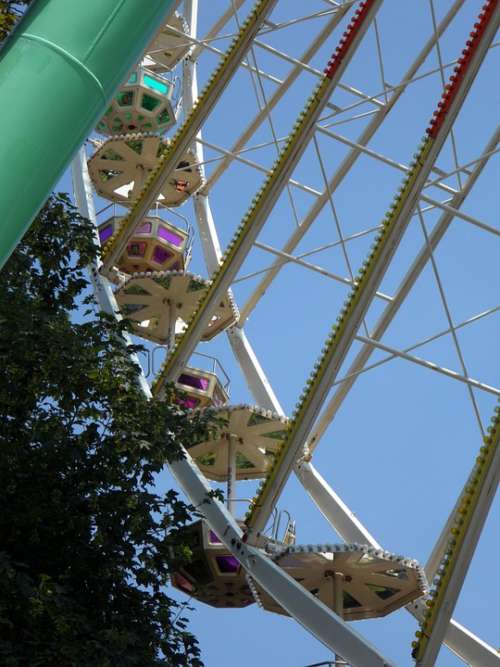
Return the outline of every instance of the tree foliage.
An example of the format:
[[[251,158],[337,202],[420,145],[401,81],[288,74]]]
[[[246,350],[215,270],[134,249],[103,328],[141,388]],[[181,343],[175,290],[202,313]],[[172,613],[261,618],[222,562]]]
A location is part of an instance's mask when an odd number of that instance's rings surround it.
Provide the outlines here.
[[[204,417],[187,416],[175,402],[146,401],[137,384],[137,369],[131,362],[120,331],[127,326],[97,312],[90,303],[84,266],[95,258],[91,224],[79,216],[65,196],[52,196],[0,275],[0,362],[3,370],[0,386],[0,597],[0,664],[7,666],[119,666],[200,665],[197,641],[188,631],[181,607],[165,593],[169,574],[189,553],[182,540],[182,526],[190,521],[190,510],[172,490],[160,495],[153,486],[166,460],[179,456],[179,445],[188,443],[206,428]],[[82,307],[88,309],[82,322]]]
[[[0,43],[8,36],[25,11],[27,6],[31,4],[32,0],[0,0]]]

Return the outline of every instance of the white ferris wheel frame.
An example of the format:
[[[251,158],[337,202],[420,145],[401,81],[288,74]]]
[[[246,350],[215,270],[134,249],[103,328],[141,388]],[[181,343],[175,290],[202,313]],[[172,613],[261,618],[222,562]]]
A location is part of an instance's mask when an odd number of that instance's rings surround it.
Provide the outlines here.
[[[186,451],[186,458],[171,465],[170,470],[195,507],[203,504],[203,513],[209,524],[252,577],[277,600],[282,607],[320,641],[354,665],[361,667],[387,666],[393,664],[357,632],[296,582],[256,548],[243,542],[241,529],[234,518],[218,500],[207,496],[210,486]],[[420,67],[465,1],[455,0],[399,84],[384,91],[385,103],[381,104],[377,95],[369,99],[380,107],[356,142],[348,141],[349,152],[316,200],[301,226],[295,230],[283,250],[268,249],[277,259],[241,310],[239,323],[226,332],[236,360],[257,404],[283,416],[283,410],[245,334],[243,324],[285,262],[296,262],[314,270],[319,270],[292,252],[360,154],[368,154],[405,172],[409,167],[395,163],[367,148],[367,144],[408,84],[414,80]],[[446,190],[449,198],[443,203],[422,193],[420,201],[429,207],[442,209],[441,216],[407,273],[395,295],[386,301],[386,306],[370,336],[355,336],[363,345],[345,376],[337,382],[337,388],[307,439],[308,448],[313,449],[334,417],[355,381],[365,367],[373,349],[383,349],[391,356],[401,356],[477,388],[500,395],[500,390],[422,359],[411,354],[412,349],[400,350],[381,344],[380,339],[425,265],[432,260],[432,254],[454,217],[459,217],[499,235],[498,231],[461,212],[460,208],[489,159],[498,149],[500,128],[497,129],[475,162],[456,168],[468,177],[460,189],[456,190],[439,181],[448,175],[435,167],[436,180],[431,183]],[[207,270],[211,274],[218,265],[222,254],[209,199],[210,188],[234,159],[241,160],[240,152],[248,139],[304,68],[312,69],[307,63],[353,3],[324,0],[333,9],[331,19],[300,61],[293,61],[294,67],[246,130],[232,151],[225,151],[206,142],[199,131],[194,147],[199,164],[204,165],[204,146],[220,150],[224,157],[209,178],[201,193],[194,197],[194,208]],[[380,548],[376,540],[306,458],[296,462],[295,473],[310,497],[335,531],[347,542],[359,542]],[[197,37],[198,0],[184,0],[184,15],[190,30],[191,54],[183,63],[182,99],[185,112],[189,110],[198,96],[196,57],[204,47],[219,52],[206,41],[217,35],[245,0],[232,0],[227,10],[216,22],[202,42]],[[440,631],[434,640],[438,648],[442,641],[466,663],[480,667],[500,667],[500,656],[493,648],[445,614]],[[75,196],[81,214],[96,222],[96,215],[84,147],[73,160],[72,171]],[[110,283],[99,274],[97,265],[90,270],[100,308],[116,316],[118,309]],[[468,552],[469,562],[498,485],[500,464],[497,460],[491,479],[492,492],[485,502],[476,528],[472,532]],[[444,551],[449,528],[446,524],[425,567],[428,578],[432,579]],[[421,619],[425,608],[420,600],[406,607],[416,618]],[[468,565],[466,561],[451,596],[458,597]],[[149,385],[143,373],[139,381],[146,396],[151,397]],[[316,130],[347,141],[332,131],[317,125]],[[259,69],[249,61],[241,64],[260,75]],[[368,98],[362,92],[349,89],[363,99]],[[287,54],[279,53],[286,60],[292,60]],[[440,61],[441,75],[446,66]],[[342,276],[331,276],[349,283]]]

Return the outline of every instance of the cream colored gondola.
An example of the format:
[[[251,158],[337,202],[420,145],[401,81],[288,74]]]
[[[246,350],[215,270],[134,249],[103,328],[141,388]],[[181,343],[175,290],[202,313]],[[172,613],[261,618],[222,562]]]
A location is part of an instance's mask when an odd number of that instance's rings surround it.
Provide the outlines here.
[[[153,134],[128,134],[110,138],[101,145],[88,162],[90,176],[97,193],[103,197],[117,203],[132,205],[139,197],[151,172],[158,166],[161,155],[167,148],[169,144],[168,140]],[[202,184],[201,174],[192,151],[187,151],[180,161],[176,169],[170,176],[161,189],[158,199],[161,204],[168,207],[178,206],[185,202]]]
[[[423,571],[415,561],[364,545],[342,545],[290,546],[274,557],[276,564],[345,620],[350,621],[381,617],[405,605],[424,594],[427,589],[427,582]],[[288,614],[268,593],[257,587],[263,607],[267,610],[282,614]]]
[[[184,564],[172,575],[171,580],[172,585],[186,594],[200,601],[215,607],[232,608],[241,608],[252,604],[255,600],[253,592],[254,587],[237,560],[227,549],[216,534],[209,527],[205,521],[198,521],[182,529],[183,543],[189,546],[192,554],[190,561]],[[264,545],[269,541],[263,538],[260,543]]]
[[[182,271],[186,268],[190,258],[189,245],[189,232],[174,225],[156,216],[147,216],[136,229],[129,241],[116,266],[119,271],[126,274],[132,274],[138,272],[149,272],[170,269]],[[102,223],[99,227],[99,233],[101,244],[105,243],[119,227],[123,217],[115,216]],[[134,289],[137,294],[141,294],[141,288],[138,284],[135,288],[129,285],[128,291],[131,295]]]
[[[178,402],[189,409],[208,407],[220,407],[225,405],[228,400],[228,395],[226,390],[217,376],[216,373],[192,367],[185,367],[174,384],[176,389],[180,392]]]
[[[274,455],[286,434],[288,420],[270,411],[247,405],[237,405],[220,408],[213,411],[216,426],[205,440],[188,446],[189,453],[193,457],[200,469],[207,478],[218,481],[229,481],[231,465],[235,465],[235,480],[245,480],[262,478],[267,474],[274,461]],[[234,461],[230,461],[233,455]]]
[[[168,20],[166,24],[162,27],[146,50],[146,61],[151,69],[158,71],[168,71],[174,68],[181,60],[187,56],[191,48],[191,46],[188,35],[188,28],[184,19],[176,11]]]
[[[127,278],[115,294],[120,310],[132,321],[134,333],[146,339],[162,344],[169,344],[172,329],[174,325],[177,333],[181,332],[193,314],[199,301],[209,287],[209,281],[193,274],[180,271],[170,271],[158,272],[149,273],[135,273]],[[237,312],[232,297],[228,294],[220,302],[205,330],[202,340],[209,340],[222,331],[236,322]],[[119,268],[125,264],[121,263]]]
[[[174,87],[172,82],[142,66],[139,66],[131,72],[125,84],[121,87],[112,100],[106,112],[96,127],[97,132],[106,135],[113,135],[131,132],[153,132],[164,133],[174,125],[176,121],[172,100]]]

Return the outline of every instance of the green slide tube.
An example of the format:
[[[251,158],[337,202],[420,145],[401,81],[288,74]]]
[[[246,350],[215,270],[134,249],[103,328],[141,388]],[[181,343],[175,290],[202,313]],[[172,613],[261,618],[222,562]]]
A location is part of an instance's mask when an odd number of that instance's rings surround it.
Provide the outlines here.
[[[2,139],[0,143],[0,269],[22,237],[79,147],[105,111],[109,101],[160,26],[172,11],[175,0],[36,0],[0,53],[0,124]]]

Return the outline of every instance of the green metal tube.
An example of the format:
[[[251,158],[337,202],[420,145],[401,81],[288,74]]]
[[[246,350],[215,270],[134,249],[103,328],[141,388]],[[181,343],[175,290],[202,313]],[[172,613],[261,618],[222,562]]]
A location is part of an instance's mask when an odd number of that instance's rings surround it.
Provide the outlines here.
[[[0,54],[0,125],[2,137],[0,144],[0,269],[22,237],[79,147],[92,130],[113,95],[173,7],[175,0],[36,0]]]

